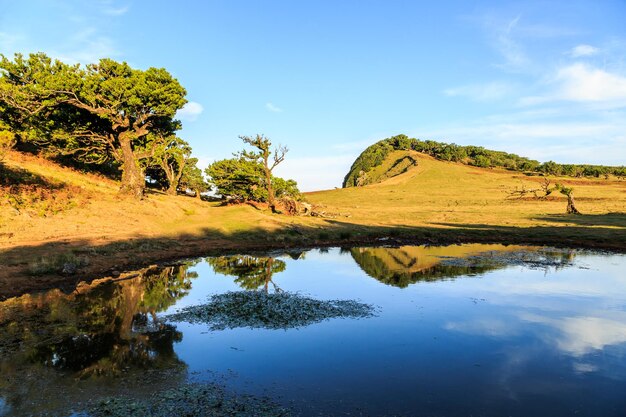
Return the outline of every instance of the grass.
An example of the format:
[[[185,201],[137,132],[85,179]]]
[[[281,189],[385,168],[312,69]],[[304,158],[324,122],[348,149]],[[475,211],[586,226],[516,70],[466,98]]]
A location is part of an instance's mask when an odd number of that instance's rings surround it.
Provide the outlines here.
[[[622,239],[626,221],[626,181],[613,179],[552,178],[553,183],[558,182],[573,187],[577,206],[584,216],[565,216],[566,200],[565,196],[555,195],[545,201],[508,199],[508,192],[517,187],[538,188],[543,178],[505,170],[476,168],[455,163],[438,161],[430,157],[412,152],[419,165],[379,184],[311,193],[306,196],[313,203],[326,205],[329,211],[336,211],[350,215],[350,223],[361,225],[426,227],[435,231],[443,229],[473,229],[477,227],[536,228],[540,234],[540,227],[561,228],[564,233],[568,226],[587,226],[580,240],[606,232],[598,229],[610,229]],[[395,152],[390,157],[395,160],[402,156]]]
[[[0,195],[0,261],[4,266],[0,273],[0,297],[20,292],[19,280],[37,270],[53,273],[59,268],[46,266],[40,259],[70,252],[89,253],[90,264],[82,269],[86,277],[160,260],[230,251],[259,250],[275,248],[368,244],[436,244],[470,242],[544,244],[579,247],[593,247],[626,251],[626,181],[615,179],[595,179],[555,178],[551,179],[572,188],[581,216],[565,215],[566,198],[555,193],[546,200],[507,199],[507,193],[517,187],[538,188],[543,177],[495,169],[484,169],[438,160],[410,151],[405,156],[395,151],[382,166],[392,169],[395,162],[409,156],[418,162],[405,172],[369,186],[305,193],[305,199],[322,207],[324,212],[337,214],[332,218],[278,216],[246,205],[221,206],[184,196],[173,197],[152,190],[144,201],[137,201],[117,195],[117,182],[96,175],[84,174],[37,157],[10,151],[4,161],[5,168],[27,180],[26,185],[47,190],[45,195],[24,187],[26,201],[22,210],[17,210],[8,202],[5,194]],[[50,279],[46,285],[54,286],[57,281]],[[32,279],[23,281],[31,288]],[[36,202],[26,200],[39,195]]]

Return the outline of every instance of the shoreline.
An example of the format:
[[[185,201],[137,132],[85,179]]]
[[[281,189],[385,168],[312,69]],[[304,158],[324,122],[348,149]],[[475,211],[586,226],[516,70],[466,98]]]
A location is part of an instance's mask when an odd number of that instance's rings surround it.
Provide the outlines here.
[[[507,233],[485,235],[476,231],[455,229],[439,229],[440,234],[433,231],[418,233],[412,236],[406,231],[397,234],[390,226],[389,233],[351,237],[349,228],[344,229],[342,238],[316,239],[308,235],[287,241],[281,240],[267,241],[271,233],[258,234],[257,239],[221,239],[197,237],[172,238],[164,237],[134,239],[122,241],[113,240],[94,245],[64,240],[50,241],[39,245],[13,246],[0,248],[0,260],[5,266],[0,273],[0,301],[27,294],[57,289],[66,292],[75,290],[79,285],[99,280],[120,279],[134,275],[134,271],[157,265],[169,265],[196,258],[240,254],[267,254],[309,250],[319,248],[343,247],[404,246],[444,246],[464,244],[493,244],[539,246],[546,246],[584,250],[604,251],[614,253],[626,253],[626,246],[619,240],[606,240],[600,236],[577,239],[555,235],[550,237]],[[52,259],[69,253],[87,257],[88,264],[78,268],[75,273],[67,274],[53,272],[36,275],[29,270],[30,266],[39,259]]]

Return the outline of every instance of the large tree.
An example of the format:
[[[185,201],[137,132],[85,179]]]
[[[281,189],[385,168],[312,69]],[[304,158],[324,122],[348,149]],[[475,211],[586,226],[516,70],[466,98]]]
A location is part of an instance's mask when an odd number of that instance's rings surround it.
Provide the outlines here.
[[[0,101],[5,105],[21,113],[23,121],[28,121],[37,130],[37,135],[54,142],[67,153],[73,153],[91,160],[112,158],[119,164],[122,171],[121,192],[141,198],[145,185],[145,178],[140,161],[153,155],[156,145],[155,138],[166,138],[181,126],[174,118],[176,113],[186,102],[186,91],[165,69],[151,68],[144,70],[133,69],[125,62],[120,63],[109,59],[103,59],[98,63],[85,66],[68,65],[39,53],[25,58],[18,53],[12,61],[2,55],[0,62]]]

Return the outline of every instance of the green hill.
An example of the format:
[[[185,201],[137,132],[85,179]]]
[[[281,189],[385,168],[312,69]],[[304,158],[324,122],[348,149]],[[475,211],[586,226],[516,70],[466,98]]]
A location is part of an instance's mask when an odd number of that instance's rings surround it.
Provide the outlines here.
[[[560,164],[551,161],[544,163],[514,154],[491,150],[476,146],[463,146],[427,140],[423,141],[418,139],[410,138],[405,135],[398,135],[380,141],[366,148],[355,161],[343,181],[343,187],[362,186],[380,182],[405,172],[418,161],[406,151],[412,151],[422,153],[443,161],[459,162],[463,164],[484,168],[502,168],[512,171],[543,174],[557,176],[586,177],[606,177],[613,176],[621,178],[626,177],[626,166],[615,167],[595,165]]]

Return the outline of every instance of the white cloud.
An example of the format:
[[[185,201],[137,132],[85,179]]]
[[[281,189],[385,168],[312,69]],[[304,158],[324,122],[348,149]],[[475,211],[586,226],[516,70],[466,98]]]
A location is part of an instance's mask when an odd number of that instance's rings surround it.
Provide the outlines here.
[[[500,67],[513,71],[519,71],[528,66],[529,60],[520,44],[515,39],[514,41],[513,33],[521,18],[519,14],[517,17],[511,20],[502,28],[501,27],[496,37],[496,46],[499,51],[505,60],[505,63]]]
[[[454,97],[466,97],[472,100],[481,102],[498,100],[505,97],[514,91],[514,87],[510,83],[499,81],[496,81],[483,84],[472,84],[464,86],[446,89],[443,93],[447,96]]]
[[[616,114],[615,118],[603,120],[573,122],[569,121],[534,121],[531,116],[526,120],[516,120],[515,115],[511,115],[509,122],[504,117],[482,120],[474,123],[447,127],[428,131],[409,132],[411,136],[467,145],[479,145],[493,149],[511,152],[542,161],[553,160],[563,163],[589,163],[623,165],[626,154],[626,115]]]
[[[574,57],[574,58],[590,56],[597,54],[599,51],[599,49],[590,45],[585,44],[581,44],[573,48],[570,52],[570,56]]]
[[[556,78],[556,82],[560,83],[560,90],[557,96],[562,99],[576,101],[626,101],[626,77],[599,69],[586,64],[579,63],[561,68],[557,73]]]
[[[196,166],[199,168],[204,172],[204,171],[211,163],[215,162],[216,158],[210,156],[202,155],[194,155],[198,160]]]
[[[577,63],[558,68],[555,72],[544,84],[551,90],[542,95],[527,96],[520,98],[518,103],[522,106],[532,106],[557,101],[565,101],[601,105],[605,108],[613,108],[626,107],[626,77],[621,74],[608,72],[588,64]]]
[[[114,58],[120,55],[119,51],[115,48],[114,43],[110,38],[103,36],[96,36],[94,31],[90,30],[86,30],[77,34],[74,39],[76,46],[67,48],[65,51],[50,51],[51,56],[69,64],[74,64],[78,63],[83,64],[95,63],[104,58]]]
[[[189,101],[188,103],[183,106],[183,108],[178,111],[176,116],[181,120],[190,121],[194,121],[202,114],[204,110],[203,106],[199,103],[193,101]]]
[[[104,14],[112,16],[120,16],[125,14],[129,11],[130,7],[128,6],[123,6],[121,7],[109,7],[104,9],[103,12]]]
[[[272,112],[279,113],[283,111],[283,109],[274,105],[273,103],[269,102],[268,101],[265,105],[265,108],[270,111]]]

